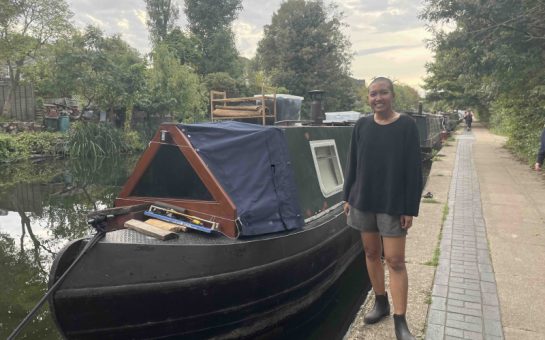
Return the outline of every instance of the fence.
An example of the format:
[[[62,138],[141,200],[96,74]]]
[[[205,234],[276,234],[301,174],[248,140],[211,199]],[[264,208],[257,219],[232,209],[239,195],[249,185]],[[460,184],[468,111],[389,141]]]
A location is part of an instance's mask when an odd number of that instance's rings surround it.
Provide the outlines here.
[[[25,121],[35,121],[35,98],[32,84],[20,85],[14,92],[14,95],[11,100],[12,105],[12,109],[7,117],[14,120]],[[10,88],[10,84],[6,82],[0,82],[0,115],[2,114],[5,101],[9,94]]]

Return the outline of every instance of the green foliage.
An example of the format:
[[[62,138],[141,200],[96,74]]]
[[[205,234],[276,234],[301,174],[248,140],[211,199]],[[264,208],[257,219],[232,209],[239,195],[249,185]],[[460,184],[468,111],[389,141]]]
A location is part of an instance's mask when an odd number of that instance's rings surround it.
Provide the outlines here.
[[[2,114],[7,115],[11,112],[11,99],[14,94],[14,90],[19,84],[22,78],[22,72],[24,65],[38,57],[42,48],[47,44],[61,38],[71,32],[72,27],[69,21],[72,14],[69,10],[68,5],[65,0],[43,0],[15,1],[1,0],[0,5],[0,60],[7,66],[12,86],[4,100]]]
[[[83,33],[77,32],[68,38],[60,40],[42,50],[41,58],[35,63],[31,64],[25,68],[25,77],[35,84],[38,96],[49,97],[71,97],[78,94],[84,100],[83,107],[94,105],[108,112],[111,121],[114,110],[123,111],[139,99],[145,88],[145,78],[146,64],[137,51],[131,47],[117,35],[107,37],[99,28],[88,26]]]
[[[545,5],[535,0],[520,0],[465,2],[450,2],[442,0],[427,0],[421,16],[432,24],[453,23],[454,29],[448,33],[432,28],[435,37],[430,44],[435,54],[435,61],[427,66],[428,74],[425,87],[428,92],[427,100],[434,103],[438,107],[449,107],[455,109],[472,109],[477,112],[479,120],[490,123],[493,130],[508,135],[508,147],[521,157],[530,163],[534,162],[539,141],[538,136],[545,120],[545,97],[543,81],[545,77],[545,55],[542,42],[545,37],[545,27],[541,24],[545,13]]]
[[[418,112],[418,105],[421,99],[416,89],[415,89],[408,85],[401,83],[395,83],[394,86],[395,95],[394,108],[398,111],[407,111]]]
[[[148,106],[148,111],[172,115],[179,121],[188,121],[193,122],[201,120],[204,116],[206,111],[207,96],[206,91],[202,85],[198,76],[189,66],[180,64],[180,62],[173,53],[169,50],[168,46],[162,44],[157,46],[152,53],[153,63],[152,67],[148,72],[148,80],[150,95]]]
[[[506,96],[500,98],[494,102],[492,109],[494,113],[491,123],[492,128],[509,137],[506,146],[519,157],[531,165],[535,163],[537,151],[539,147],[540,134],[545,124],[545,109],[543,106],[539,107],[539,99],[533,98],[513,98]]]
[[[144,138],[139,132],[135,131],[127,131],[127,130],[123,132],[123,137],[126,145],[126,149],[130,151],[141,151],[145,149],[146,147],[146,143],[144,142]]]
[[[204,83],[208,92],[211,90],[219,91],[223,91],[227,92],[227,96],[230,97],[238,96],[240,94],[239,85],[236,80],[231,77],[228,73],[221,72],[207,74],[204,78]]]
[[[178,28],[174,28],[167,36],[164,42],[169,48],[172,53],[177,57],[180,63],[191,67],[197,69],[200,64],[203,57],[202,42],[193,34],[184,32]]]
[[[64,149],[64,137],[61,133],[43,132],[31,132],[12,135],[1,133],[0,136],[0,163],[10,162],[27,159],[33,154],[50,156],[62,154]]]
[[[145,0],[148,17],[146,23],[149,29],[151,39],[154,44],[160,43],[166,39],[168,34],[174,27],[174,22],[179,18],[179,10],[171,0]]]
[[[185,0],[185,11],[188,21],[189,30],[201,43],[202,57],[199,61],[198,72],[202,75],[219,72],[225,72],[237,79],[242,73],[242,66],[239,62],[237,51],[232,30],[232,22],[237,18],[238,14],[242,8],[241,0]]]
[[[283,2],[279,10],[273,15],[271,24],[265,26],[263,39],[259,43],[256,57],[260,66],[271,78],[273,85],[285,87],[294,95],[305,96],[309,90],[318,89],[326,91],[325,106],[327,111],[352,110],[356,95],[356,89],[349,74],[351,60],[350,43],[342,31],[343,26],[342,17],[333,5],[325,7],[322,1],[289,0]]]
[[[93,158],[116,155],[137,150],[142,148],[142,144],[139,140],[138,134],[134,132],[125,133],[121,130],[115,128],[108,124],[84,123],[77,123],[72,125],[69,135],[69,152],[71,157],[86,158],[90,157]]]

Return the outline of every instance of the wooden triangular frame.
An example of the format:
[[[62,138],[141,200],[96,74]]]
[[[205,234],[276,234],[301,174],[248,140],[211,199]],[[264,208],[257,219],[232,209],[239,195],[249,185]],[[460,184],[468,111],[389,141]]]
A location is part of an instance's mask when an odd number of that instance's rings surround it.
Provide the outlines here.
[[[125,184],[115,202],[115,207],[145,203],[162,202],[166,203],[186,209],[188,213],[205,219],[214,221],[219,223],[219,231],[230,237],[238,237],[235,219],[237,218],[236,207],[225,191],[193,147],[188,139],[178,127],[175,123],[163,123],[155,134],[146,150],[137,163],[131,175]],[[137,196],[131,196],[131,194],[145,172],[152,162],[162,144],[176,145],[195,171],[213,198],[213,201],[202,201],[198,200]]]

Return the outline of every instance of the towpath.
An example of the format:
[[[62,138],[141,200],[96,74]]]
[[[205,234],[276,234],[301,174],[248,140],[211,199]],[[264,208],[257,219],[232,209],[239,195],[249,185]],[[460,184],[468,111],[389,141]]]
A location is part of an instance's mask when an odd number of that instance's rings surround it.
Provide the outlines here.
[[[541,309],[545,304],[545,176],[518,161],[504,148],[505,138],[495,135],[476,123],[470,133],[459,128],[454,140],[447,143],[435,159],[424,192],[433,192],[433,199],[423,199],[420,213],[407,239],[407,264],[410,286],[407,318],[412,331],[419,339],[545,339],[545,312]],[[364,325],[362,316],[372,307],[374,295],[369,295],[344,339],[395,339],[392,317],[374,325]]]

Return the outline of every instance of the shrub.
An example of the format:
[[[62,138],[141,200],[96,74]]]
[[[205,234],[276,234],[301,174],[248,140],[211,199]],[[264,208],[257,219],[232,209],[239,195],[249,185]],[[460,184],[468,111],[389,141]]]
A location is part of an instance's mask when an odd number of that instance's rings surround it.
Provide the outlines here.
[[[62,146],[64,142],[63,135],[59,133],[47,132],[30,132],[28,133],[22,133],[14,135],[0,133],[0,162],[4,163],[27,159],[32,155],[36,154],[41,155],[51,156],[64,152]]]

